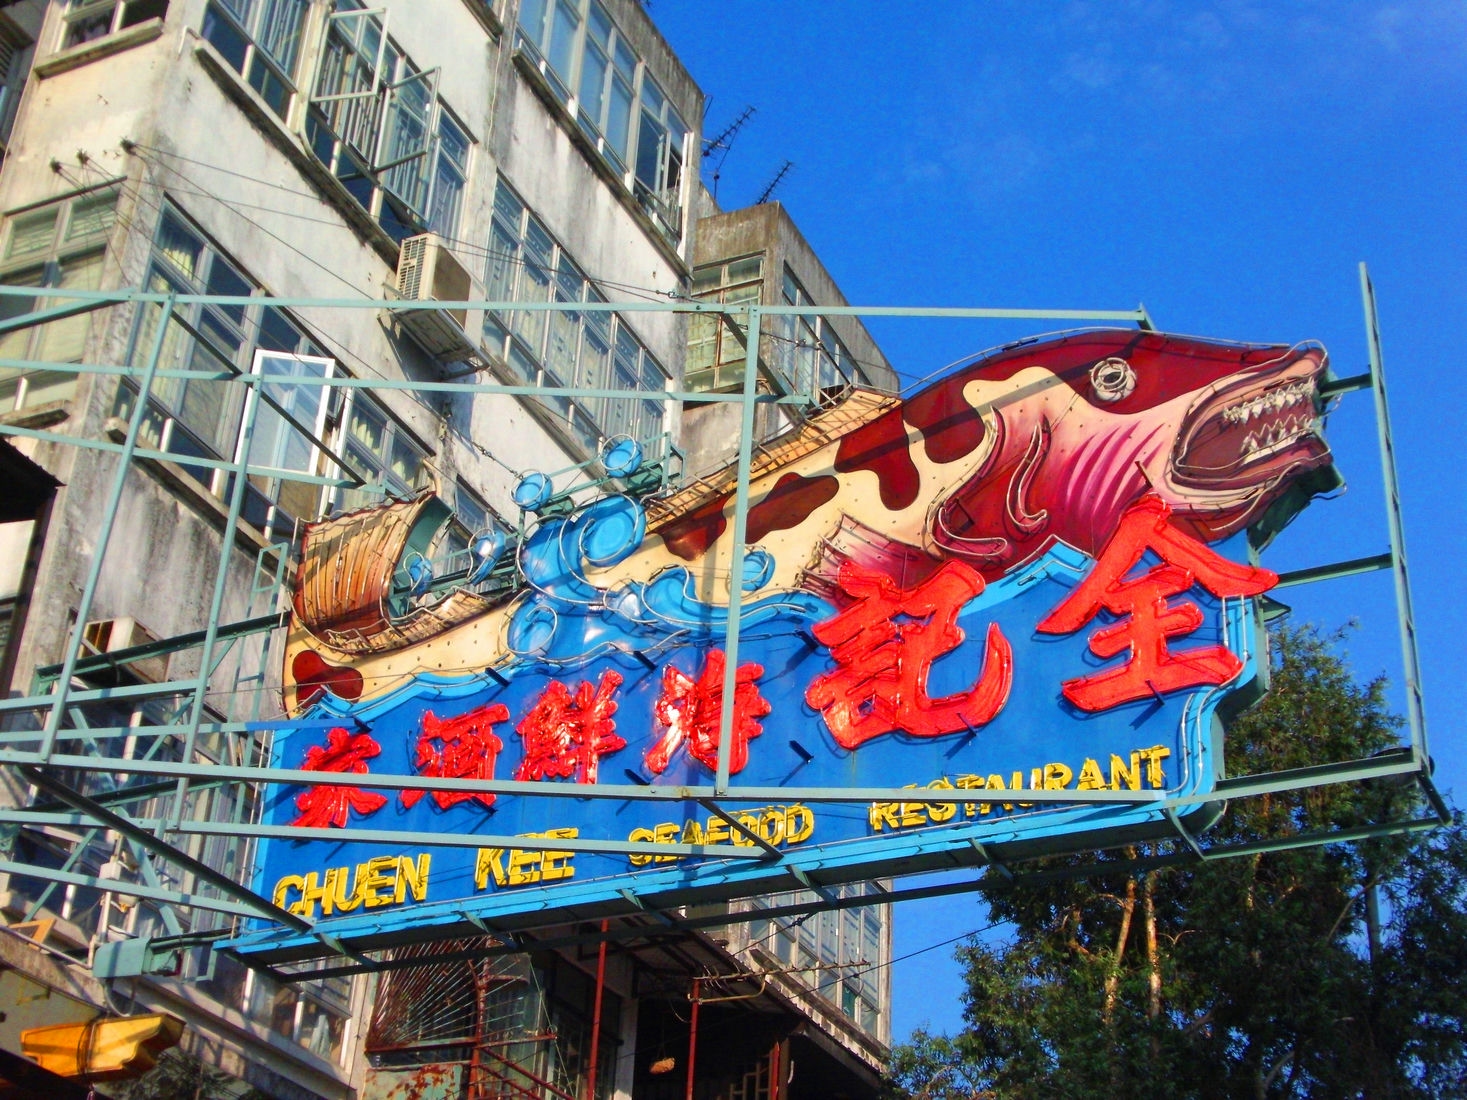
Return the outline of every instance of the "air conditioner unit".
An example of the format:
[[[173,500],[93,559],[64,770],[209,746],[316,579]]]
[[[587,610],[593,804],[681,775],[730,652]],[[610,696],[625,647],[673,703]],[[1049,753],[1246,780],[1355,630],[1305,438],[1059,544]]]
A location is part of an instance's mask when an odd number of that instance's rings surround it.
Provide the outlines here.
[[[130,616],[111,619],[90,621],[85,626],[83,637],[84,648],[94,655],[113,653],[159,641],[158,637]],[[128,661],[126,666],[136,677],[149,682],[160,682],[167,678],[168,655],[161,654]]]
[[[396,287],[400,300],[464,301],[484,298],[484,291],[437,234],[423,234],[405,239],[401,244]],[[463,309],[397,311],[397,320],[429,354],[440,359],[463,359],[477,351],[477,339],[468,335],[482,326],[482,312]]]

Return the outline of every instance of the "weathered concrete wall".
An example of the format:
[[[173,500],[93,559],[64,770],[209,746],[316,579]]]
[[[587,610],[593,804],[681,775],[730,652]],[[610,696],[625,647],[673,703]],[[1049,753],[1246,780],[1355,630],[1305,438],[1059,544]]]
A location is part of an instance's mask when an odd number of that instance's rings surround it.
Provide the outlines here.
[[[699,222],[695,251],[695,267],[756,255],[763,257],[763,282],[760,301],[765,305],[782,304],[782,279],[786,264],[816,304],[842,306],[850,304],[781,204],[771,202],[726,212],[710,213]],[[720,467],[735,456],[743,412],[737,404],[710,401],[684,409],[682,436],[690,471],[700,473]],[[859,317],[836,317],[829,320],[872,386],[895,390],[898,379]],[[765,405],[756,412],[755,438],[763,440],[790,426],[790,418],[780,407]],[[766,333],[760,341],[761,362],[769,362],[779,349]],[[701,208],[711,211],[715,205],[705,191],[700,197]],[[765,321],[766,332],[777,322],[772,318]]]

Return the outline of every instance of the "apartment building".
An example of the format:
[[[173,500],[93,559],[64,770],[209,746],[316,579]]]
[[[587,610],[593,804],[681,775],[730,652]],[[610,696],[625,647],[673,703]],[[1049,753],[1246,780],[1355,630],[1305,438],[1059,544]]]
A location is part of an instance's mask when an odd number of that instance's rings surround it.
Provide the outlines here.
[[[20,1054],[23,1030],[145,1012],[171,1012],[188,1027],[160,1070],[198,1096],[342,1097],[767,1097],[871,1094],[888,1040],[889,909],[878,906],[762,919],[744,902],[726,933],[693,932],[650,917],[509,944],[493,936],[412,947],[383,973],[286,981],[201,945],[238,916],[202,869],[247,878],[259,794],[244,784],[173,786],[167,765],[248,767],[268,759],[268,719],[279,713],[279,628],[305,522],[431,489],[453,514],[432,555],[450,562],[486,531],[513,539],[524,518],[514,492],[528,470],[575,484],[600,476],[607,447],[630,438],[648,458],[643,490],[727,459],[738,422],[712,397],[742,389],[747,349],[732,321],[666,308],[670,301],[844,305],[835,284],[778,205],[719,213],[698,180],[704,95],[636,0],[28,0],[0,5],[0,285],[19,289],[0,298],[0,471],[9,489],[0,514],[0,674],[12,700],[62,690],[69,706],[11,708],[0,726],[74,757],[160,761],[146,799],[105,766],[46,768],[50,783],[128,814],[233,823],[232,832],[192,836],[175,866],[14,768],[3,768],[8,814],[0,896],[0,1050]],[[891,386],[893,373],[858,321],[812,315],[780,318],[760,337],[761,392],[815,396],[855,382]],[[779,431],[801,415],[789,403],[761,413],[760,433]],[[459,305],[402,311],[389,304],[425,298]],[[486,303],[549,303],[585,309],[483,308]],[[47,289],[97,291],[90,300],[47,295]],[[105,887],[123,878],[141,885],[128,896]],[[237,729],[199,734],[200,718]]]

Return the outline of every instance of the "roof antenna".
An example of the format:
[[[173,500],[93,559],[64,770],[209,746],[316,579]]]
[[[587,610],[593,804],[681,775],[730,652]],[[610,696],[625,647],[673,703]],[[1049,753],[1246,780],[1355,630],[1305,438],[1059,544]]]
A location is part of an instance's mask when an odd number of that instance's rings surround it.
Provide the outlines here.
[[[778,171],[756,201],[754,205],[760,205],[768,202],[773,194],[784,178],[794,166],[794,162],[786,159]]]
[[[739,115],[715,137],[704,140],[702,154],[706,157],[712,154],[715,150],[722,149],[726,150],[731,147],[732,140],[757,110],[753,105],[747,105]]]
[[[703,142],[702,149],[702,157],[707,158],[717,151],[722,153],[714,167],[712,195],[716,204],[717,199],[718,185],[724,160],[731,149],[734,138],[757,110],[754,106],[748,104],[739,115],[716,136]]]

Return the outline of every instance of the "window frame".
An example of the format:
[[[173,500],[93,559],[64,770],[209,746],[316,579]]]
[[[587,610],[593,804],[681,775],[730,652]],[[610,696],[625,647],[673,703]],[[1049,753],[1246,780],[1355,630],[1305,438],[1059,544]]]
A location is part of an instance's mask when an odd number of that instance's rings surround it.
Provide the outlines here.
[[[232,471],[191,465],[189,457],[238,461],[239,429],[247,401],[258,400],[255,386],[247,396],[236,382],[190,379],[156,385],[150,393],[142,424],[143,435],[155,449],[177,455],[174,460],[205,494],[227,501],[232,485]],[[240,374],[255,374],[270,355],[323,364],[328,378],[340,374],[340,366],[294,316],[278,307],[262,305],[218,306],[195,303],[176,305],[169,324],[176,326],[165,339],[162,357],[192,365],[200,355]],[[267,290],[204,233],[175,202],[164,199],[145,268],[144,286],[165,285],[180,293],[226,293],[231,290],[253,298],[267,296]],[[293,541],[301,523],[315,518],[321,510],[322,494],[318,485],[303,491],[316,497],[308,515],[289,512],[280,500],[292,485],[306,484],[264,474],[249,477],[242,520],[269,541]],[[141,304],[134,318],[127,361],[134,364],[150,351],[156,332],[148,320],[161,314],[159,307]],[[330,416],[330,402],[323,392],[309,429],[312,462],[317,464]],[[138,395],[134,381],[125,377],[119,384],[112,415],[127,418]],[[179,261],[185,246],[194,247],[192,264],[186,267]],[[207,386],[227,387],[215,405]],[[213,404],[213,426],[200,419]],[[201,389],[192,395],[187,387],[197,383]],[[294,336],[292,349],[279,346]],[[265,416],[280,415],[267,406]]]
[[[207,0],[199,35],[212,46],[282,119],[288,119],[300,95],[299,78],[303,60],[312,0]],[[295,22],[294,32],[289,35],[290,56],[282,59],[263,42],[267,31],[285,13],[287,26],[292,8]],[[234,5],[243,5],[247,10],[243,13],[234,10]]]
[[[879,901],[881,892],[873,883],[857,882],[833,888],[840,898],[870,897],[870,904],[835,910],[812,911],[799,918],[756,917],[747,924],[748,945],[788,967],[800,968],[791,975],[820,996],[833,1011],[849,1018],[872,1034],[879,1036],[886,1008],[879,979],[887,964],[890,906]],[[818,902],[817,896],[809,891],[791,891],[751,901],[752,911]],[[867,949],[874,944],[876,957],[867,957]],[[857,970],[854,963],[862,962],[866,965]]]
[[[81,47],[114,35],[152,19],[165,19],[168,8],[168,0],[71,0],[61,12],[57,49],[62,51]],[[96,20],[102,13],[107,13],[106,29],[80,37],[73,37],[74,32],[89,20]],[[129,19],[129,13],[136,13],[140,8],[143,13]]]
[[[778,337],[790,349],[788,354],[777,354],[776,361],[781,363],[781,372],[796,393],[818,395],[821,390],[857,384],[862,378],[853,356],[827,317],[819,313],[819,308],[786,262],[781,279],[781,300],[785,305],[810,306],[810,314],[791,315],[777,319]],[[793,366],[783,365],[793,359]]]
[[[518,380],[528,385],[640,390],[667,389],[672,377],[617,311],[484,311],[483,343]],[[546,301],[606,303],[606,296],[501,175],[497,180],[485,277],[490,301]],[[607,440],[627,434],[652,454],[650,443],[665,436],[668,429],[666,403],[631,398],[546,396],[539,401],[592,454]],[[549,361],[555,325],[573,325],[575,349],[569,367]],[[538,293],[526,294],[527,283],[532,284]],[[571,281],[578,280],[578,289],[572,293]]]
[[[364,484],[359,488],[336,487],[331,490],[326,510],[334,514],[374,506],[391,497],[404,498],[433,483],[432,460],[435,453],[420,441],[415,433],[393,414],[384,402],[360,387],[350,387],[340,398],[336,419],[335,450]],[[372,410],[370,415],[380,419],[381,441],[375,450],[364,442],[351,436],[353,417],[361,414],[363,408]],[[416,453],[417,465],[411,482],[391,473],[392,453],[399,446]]]
[[[117,223],[117,206],[121,196],[122,181],[114,180],[49,202],[10,212],[6,217],[0,247],[0,282],[35,286],[38,291],[66,286],[66,275],[80,264],[88,264],[95,276],[93,289],[100,288],[112,233]],[[0,368],[0,415],[74,399],[78,376],[67,372],[47,371],[44,367]],[[80,362],[91,335],[91,311],[72,317],[26,328],[0,337],[0,350],[12,342],[22,354],[4,357],[25,360],[43,360],[47,343],[60,332],[77,333],[74,352],[54,362]],[[20,226],[54,210],[52,229],[46,243],[16,255],[15,247]],[[13,317],[63,304],[66,299],[50,300],[39,292],[33,297],[9,296],[0,302],[0,315]],[[100,197],[111,197],[105,216],[95,227],[72,235],[78,224],[77,209]],[[46,400],[32,401],[38,380],[47,379]],[[15,282],[39,271],[40,281],[29,285]],[[3,392],[14,379],[15,389],[6,402]]]
[[[690,392],[731,392],[742,388],[748,359],[747,329],[722,313],[695,313],[689,317],[688,350],[684,374],[684,388]],[[700,265],[694,269],[691,295],[695,300],[723,305],[753,305],[762,303],[768,253],[760,251],[711,264]],[[752,263],[758,263],[753,273],[738,269]],[[708,346],[710,353],[706,358],[698,350],[700,345]],[[735,329],[744,335],[742,342],[735,334]]]
[[[300,128],[313,155],[385,232],[400,244],[407,237],[431,230],[451,240],[456,236],[475,143],[467,129],[439,93],[440,66],[422,70],[390,35],[387,9],[365,7],[361,0],[336,0],[321,27],[313,70],[307,82]],[[422,134],[418,146],[388,150],[396,136],[416,129]],[[415,112],[410,89],[428,89]]]
[[[684,238],[685,203],[683,197],[692,131],[651,72],[647,60],[632,47],[601,0],[526,0],[517,13],[514,47],[536,71],[661,234],[676,245]],[[593,54],[604,62],[594,111],[587,109],[587,58]],[[613,127],[613,92],[620,87],[628,99],[616,109],[626,115],[620,147]],[[611,28],[604,39],[592,36],[593,26],[600,23]],[[561,13],[574,12],[577,18],[573,29]]]

